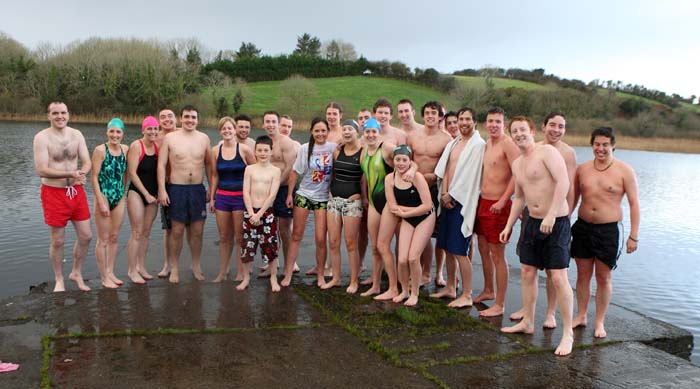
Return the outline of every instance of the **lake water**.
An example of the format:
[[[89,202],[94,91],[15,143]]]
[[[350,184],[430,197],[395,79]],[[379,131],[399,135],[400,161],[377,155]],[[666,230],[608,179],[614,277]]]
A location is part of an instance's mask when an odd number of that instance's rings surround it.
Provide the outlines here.
[[[700,281],[700,267],[697,262],[700,255],[700,208],[693,206],[689,198],[700,192],[697,168],[700,164],[700,155],[694,155],[618,150],[615,157],[631,164],[637,172],[640,187],[641,221],[639,250],[632,255],[622,254],[614,274],[614,303],[687,329],[695,336],[695,347],[691,360],[700,365]],[[0,122],[0,136],[4,145],[0,154],[0,198],[3,205],[0,209],[0,298],[27,293],[30,286],[54,279],[48,257],[48,229],[44,223],[39,196],[41,183],[33,167],[32,138],[39,130],[46,127],[47,123]],[[152,232],[153,245],[147,261],[148,269],[158,271],[162,262],[160,247],[162,233],[157,219]],[[104,126],[76,124],[83,132],[90,150],[105,140]],[[125,248],[130,232],[128,220],[125,220],[119,239],[119,255],[117,259],[117,274],[125,278],[126,268]],[[85,278],[97,278],[93,241],[84,266]],[[204,245],[213,245],[219,238],[213,219],[205,224]],[[72,228],[68,228],[66,236],[66,255],[69,262],[63,267],[66,275],[70,267],[70,252],[75,236]],[[128,144],[141,134],[136,126],[127,128],[124,144]],[[579,162],[593,158],[590,148],[576,148]],[[519,267],[513,245],[509,245],[507,255],[510,266]],[[625,232],[629,234],[629,215],[624,201],[625,211]],[[213,130],[205,130],[214,142],[219,141],[218,133]],[[295,137],[303,143],[307,132],[296,130]],[[573,286],[576,276],[574,261],[569,272]],[[94,202],[89,184],[86,188],[90,205]],[[213,258],[204,258],[203,263],[212,262],[211,268],[216,269]]]

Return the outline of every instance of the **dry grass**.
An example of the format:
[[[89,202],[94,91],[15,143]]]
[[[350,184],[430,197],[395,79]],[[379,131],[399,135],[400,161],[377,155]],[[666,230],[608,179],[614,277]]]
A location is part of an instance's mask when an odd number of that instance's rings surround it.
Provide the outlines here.
[[[623,149],[651,151],[681,153],[700,154],[700,140],[696,139],[668,138],[653,137],[649,138],[633,137],[621,135],[616,135],[616,140],[617,148]],[[590,146],[590,135],[576,134],[566,134],[565,141],[572,146]]]

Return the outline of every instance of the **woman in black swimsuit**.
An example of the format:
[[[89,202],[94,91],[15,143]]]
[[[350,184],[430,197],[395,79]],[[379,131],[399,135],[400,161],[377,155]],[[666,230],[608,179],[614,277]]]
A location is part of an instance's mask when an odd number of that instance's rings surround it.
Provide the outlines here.
[[[147,271],[145,267],[145,260],[148,248],[151,228],[158,210],[157,199],[157,168],[158,148],[156,142],[159,130],[159,124],[156,118],[148,115],[142,122],[142,129],[143,137],[135,141],[130,145],[127,157],[127,169],[131,182],[128,189],[127,200],[129,219],[131,227],[131,235],[127,245],[128,275],[134,283],[142,284],[153,278]]]
[[[408,306],[417,305],[422,271],[420,261],[421,255],[432,234],[435,223],[435,217],[429,187],[423,175],[417,172],[412,182],[403,180],[402,175],[409,169],[412,159],[412,151],[407,145],[399,145],[394,151],[393,159],[395,172],[387,175],[385,179],[385,191],[387,202],[387,207],[391,213],[402,219],[400,229],[398,246],[398,273],[402,292],[392,300],[397,303],[407,300],[404,304]]]

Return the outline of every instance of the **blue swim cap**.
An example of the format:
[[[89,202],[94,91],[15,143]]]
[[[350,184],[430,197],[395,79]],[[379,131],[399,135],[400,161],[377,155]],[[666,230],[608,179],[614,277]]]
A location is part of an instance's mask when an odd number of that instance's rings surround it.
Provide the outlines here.
[[[125,130],[125,126],[123,122],[120,118],[114,118],[110,120],[107,125],[107,129],[113,128],[114,127],[119,128],[123,133]]]
[[[381,126],[377,120],[373,118],[368,118],[370,119],[366,120],[363,126],[363,131],[369,129],[376,129],[379,133],[381,130]]]

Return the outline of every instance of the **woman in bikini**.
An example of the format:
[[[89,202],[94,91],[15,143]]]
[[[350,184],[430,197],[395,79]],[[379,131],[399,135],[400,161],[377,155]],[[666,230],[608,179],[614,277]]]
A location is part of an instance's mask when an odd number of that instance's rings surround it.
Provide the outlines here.
[[[115,117],[107,124],[107,142],[96,147],[92,157],[92,184],[95,197],[95,222],[97,234],[96,251],[97,264],[103,286],[107,288],[118,288],[123,282],[114,275],[114,267],[118,247],[117,240],[124,216],[125,206],[124,196],[126,179],[126,155],[129,147],[120,143],[123,139],[125,126],[121,119]]]
[[[399,238],[398,259],[398,272],[402,290],[400,294],[394,297],[393,301],[397,303],[405,301],[404,305],[411,306],[417,305],[422,271],[420,257],[430,238],[435,224],[435,217],[429,188],[427,182],[421,173],[416,173],[412,181],[404,180],[402,176],[410,167],[412,159],[412,150],[406,145],[401,145],[394,149],[393,159],[395,172],[387,175],[385,181],[387,204],[388,211],[401,219]]]
[[[243,215],[245,208],[243,197],[243,177],[246,166],[256,162],[252,149],[244,143],[236,141],[234,118],[224,117],[218,123],[219,132],[223,141],[212,148],[211,153],[212,178],[210,193],[210,212],[215,212],[217,225],[220,238],[219,249],[220,267],[219,272],[213,282],[221,282],[227,280],[230,269],[230,261],[235,239],[241,248],[242,241]],[[243,267],[240,256],[240,250],[235,250],[236,266],[236,280],[239,281],[243,279],[242,271]]]
[[[153,278],[147,271],[145,267],[145,259],[148,251],[151,228],[158,210],[157,195],[158,190],[157,183],[157,168],[158,148],[156,143],[159,131],[159,124],[156,118],[148,115],[142,122],[142,138],[131,143],[127,157],[127,169],[131,181],[127,192],[127,208],[131,230],[131,235],[127,245],[128,275],[133,283],[142,284]]]

